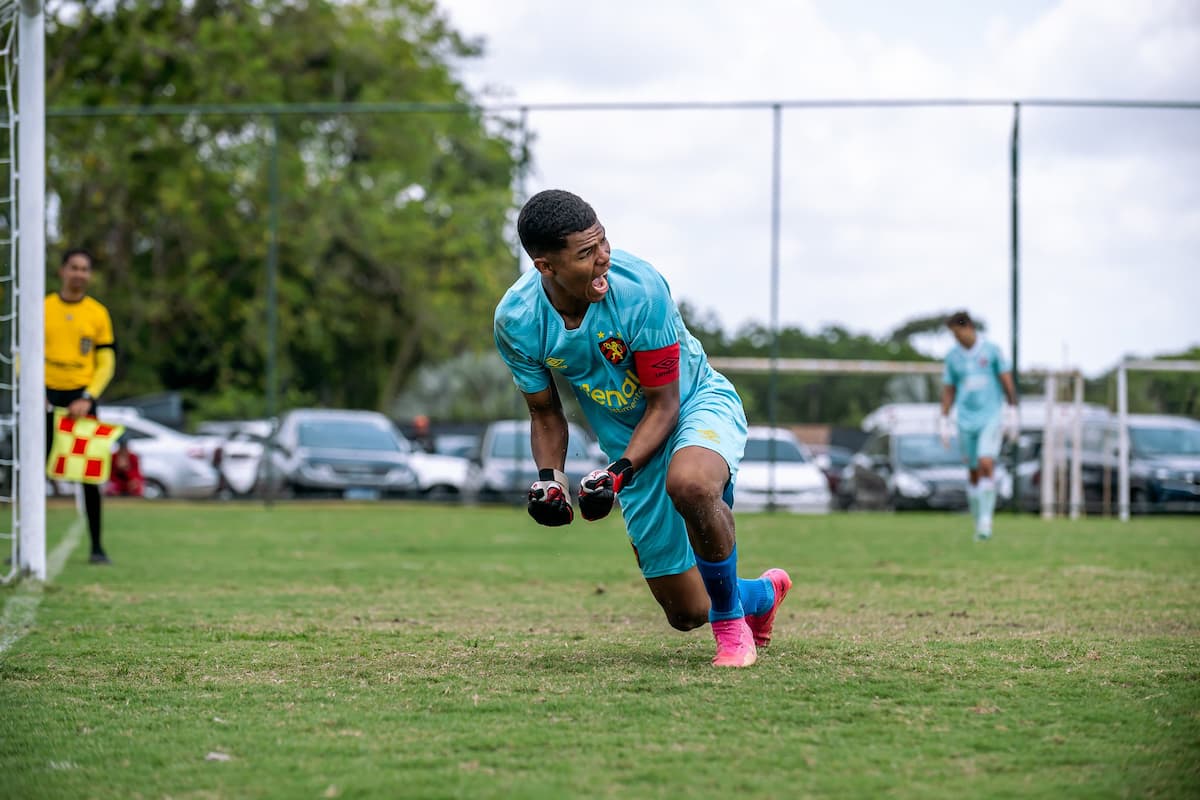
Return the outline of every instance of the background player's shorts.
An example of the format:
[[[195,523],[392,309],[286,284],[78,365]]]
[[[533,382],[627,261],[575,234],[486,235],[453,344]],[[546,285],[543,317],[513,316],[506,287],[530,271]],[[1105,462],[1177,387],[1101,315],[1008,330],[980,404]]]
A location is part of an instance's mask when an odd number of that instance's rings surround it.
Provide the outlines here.
[[[725,490],[724,499],[731,507],[734,481],[744,451],[747,435],[747,423],[741,401],[730,383],[722,379],[692,398],[681,412],[677,430],[648,464],[636,473],[633,483],[621,491],[619,496],[621,511],[644,578],[678,574],[689,569],[696,563],[683,518],[679,515],[665,489],[667,469],[672,455],[684,447],[701,446],[719,453],[730,467],[730,481]]]
[[[994,461],[999,456],[1002,434],[1001,417],[997,415],[980,429],[971,431],[959,429],[958,440],[961,454],[970,469],[977,469],[980,458],[989,458]]]

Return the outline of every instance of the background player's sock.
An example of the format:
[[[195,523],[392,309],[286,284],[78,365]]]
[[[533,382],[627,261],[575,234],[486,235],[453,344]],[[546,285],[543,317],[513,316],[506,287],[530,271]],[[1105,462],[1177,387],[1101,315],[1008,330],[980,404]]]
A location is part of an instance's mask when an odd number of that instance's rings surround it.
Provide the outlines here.
[[[740,598],[738,579],[736,575],[737,553],[736,543],[729,556],[722,561],[710,562],[697,557],[697,566],[709,596],[711,605],[709,616],[710,621],[736,619],[745,615]]]
[[[982,535],[990,535],[992,527],[992,521],[996,498],[995,485],[992,478],[981,478],[978,485],[979,495],[979,508],[978,529]]]
[[[980,510],[979,495],[979,491],[978,486],[974,485],[968,484],[967,493],[968,508],[974,524],[977,528],[978,524]]]
[[[738,579],[739,594],[744,613],[748,616],[756,616],[769,612],[774,605],[775,597],[775,591],[774,587],[769,579],[761,577],[756,579]]]

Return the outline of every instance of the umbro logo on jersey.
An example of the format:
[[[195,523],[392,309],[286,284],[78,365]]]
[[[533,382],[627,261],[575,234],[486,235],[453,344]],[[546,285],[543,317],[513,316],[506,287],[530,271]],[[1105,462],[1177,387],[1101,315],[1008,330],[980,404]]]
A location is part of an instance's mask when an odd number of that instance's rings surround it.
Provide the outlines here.
[[[679,364],[679,358],[674,356],[669,356],[653,364],[652,367],[658,374],[667,374],[673,372]]]
[[[560,370],[566,368],[567,364],[565,360],[558,358],[551,357],[546,359],[544,363],[550,368]]]

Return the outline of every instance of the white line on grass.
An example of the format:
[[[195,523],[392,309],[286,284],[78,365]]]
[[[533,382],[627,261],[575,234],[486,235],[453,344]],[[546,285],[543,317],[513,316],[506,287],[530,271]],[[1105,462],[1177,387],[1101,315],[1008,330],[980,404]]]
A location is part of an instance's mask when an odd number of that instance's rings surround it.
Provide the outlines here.
[[[0,657],[32,628],[38,607],[43,597],[44,582],[26,578],[21,581],[6,604],[0,622]],[[50,554],[48,558],[46,584],[51,581],[60,573],[71,553],[81,540],[86,522],[85,518],[77,518],[72,524],[66,535]]]

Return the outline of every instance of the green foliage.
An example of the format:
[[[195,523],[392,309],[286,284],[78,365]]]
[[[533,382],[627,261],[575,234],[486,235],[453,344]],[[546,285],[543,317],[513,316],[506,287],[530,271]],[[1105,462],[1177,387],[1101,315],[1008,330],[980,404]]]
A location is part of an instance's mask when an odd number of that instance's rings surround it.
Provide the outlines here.
[[[516,270],[505,227],[514,202],[510,188],[516,165],[513,126],[472,112],[278,117],[200,114],[106,118],[52,117],[48,123],[48,191],[58,210],[56,249],[78,244],[95,250],[99,274],[94,293],[112,309],[120,345],[117,392],[129,395],[184,388],[198,404],[250,408],[242,398],[267,396],[267,264],[270,237],[270,153],[277,131],[281,198],[278,246],[278,350],[281,394],[332,405],[384,408],[421,365],[487,345],[494,304]],[[453,62],[479,53],[476,45],[461,38],[428,0],[310,0],[126,0],[110,4],[62,4],[51,8],[48,25],[47,103],[53,107],[177,104],[412,101],[445,103],[471,100],[453,72]]]
[[[1163,372],[1133,371],[1128,374],[1128,383],[1130,411],[1134,413],[1157,413],[1182,415],[1200,418],[1200,372]],[[1181,352],[1154,356],[1159,359],[1200,362],[1200,345]]]
[[[857,427],[868,412],[887,402],[934,402],[937,398],[937,382],[920,376],[823,375],[769,374],[729,374],[741,396],[751,423],[763,424],[772,418],[772,397],[776,398],[773,418],[780,424],[819,423]],[[908,361],[933,361],[906,341],[890,336],[878,339],[867,334],[855,334],[840,326],[830,325],[812,335],[797,327],[783,327],[775,338],[767,325],[747,324],[731,337],[726,336],[712,315],[706,317],[684,304],[681,311],[689,328],[702,343],[710,356],[803,358]]]
[[[1127,373],[1129,409],[1131,413],[1164,414],[1188,416],[1200,419],[1200,373],[1191,372],[1146,371],[1133,370]],[[1115,410],[1117,405],[1117,371],[1115,367],[1097,378],[1085,381],[1085,401],[1103,405]],[[1200,362],[1200,344],[1176,353],[1161,353],[1147,357],[1155,359]]]

